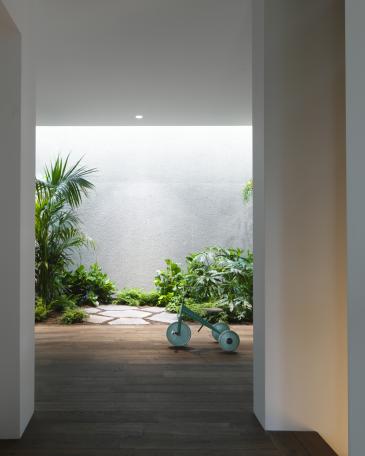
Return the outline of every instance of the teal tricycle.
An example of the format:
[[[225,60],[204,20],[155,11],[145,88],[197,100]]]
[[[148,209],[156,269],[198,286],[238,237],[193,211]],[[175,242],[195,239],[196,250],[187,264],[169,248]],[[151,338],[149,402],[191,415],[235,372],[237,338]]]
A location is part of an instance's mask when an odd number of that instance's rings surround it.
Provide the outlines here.
[[[174,322],[168,326],[166,334],[168,340],[173,346],[180,347],[186,346],[189,342],[191,337],[191,328],[182,320],[185,315],[194,321],[198,321],[201,325],[199,332],[203,326],[211,329],[213,338],[218,342],[221,348],[225,351],[232,352],[236,351],[240,343],[240,339],[237,333],[231,330],[227,324],[221,322],[221,323],[212,324],[207,320],[190,309],[182,303],[178,315],[178,321]]]

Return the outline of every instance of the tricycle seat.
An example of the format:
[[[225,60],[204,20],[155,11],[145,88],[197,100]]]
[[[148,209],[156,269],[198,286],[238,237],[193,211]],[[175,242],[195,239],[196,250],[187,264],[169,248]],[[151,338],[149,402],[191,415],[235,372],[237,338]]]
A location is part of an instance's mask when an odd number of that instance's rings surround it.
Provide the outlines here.
[[[218,314],[222,312],[222,309],[217,307],[214,307],[210,308],[204,308],[204,312],[205,311],[207,315],[213,315]]]

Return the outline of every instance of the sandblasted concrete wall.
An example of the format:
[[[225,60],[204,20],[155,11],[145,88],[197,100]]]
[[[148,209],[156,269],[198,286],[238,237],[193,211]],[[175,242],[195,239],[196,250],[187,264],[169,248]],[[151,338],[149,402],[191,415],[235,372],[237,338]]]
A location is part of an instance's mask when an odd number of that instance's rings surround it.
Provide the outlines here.
[[[152,288],[155,271],[164,266],[164,258],[171,258],[183,263],[186,254],[212,245],[252,248],[252,206],[243,204],[241,196],[242,185],[252,176],[251,127],[37,127],[37,174],[41,173],[43,166],[58,154],[65,156],[70,153],[73,161],[84,155],[84,165],[98,168],[98,173],[94,178],[96,189],[80,210],[85,230],[96,242],[96,252],[84,252],[80,261],[88,263],[97,260],[119,286]]]

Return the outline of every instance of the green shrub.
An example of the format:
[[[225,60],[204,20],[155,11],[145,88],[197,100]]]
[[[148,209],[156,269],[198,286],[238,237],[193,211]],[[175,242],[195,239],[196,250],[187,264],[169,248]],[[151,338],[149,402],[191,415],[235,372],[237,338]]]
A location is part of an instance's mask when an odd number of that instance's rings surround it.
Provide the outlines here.
[[[135,306],[140,306],[149,305],[154,306],[158,305],[159,293],[156,291],[146,292],[138,288],[124,288],[118,292],[117,296],[114,303]]]
[[[147,292],[143,292],[141,296],[141,298],[140,305],[157,306],[159,305],[159,298],[160,296],[158,292],[154,290],[153,291]]]
[[[96,306],[100,303],[107,304],[112,302],[116,288],[114,283],[108,278],[107,274],[103,273],[100,266],[97,264],[92,264],[88,271],[84,265],[80,265],[75,271],[65,273],[63,279],[67,295],[75,298],[78,305],[87,305]]]
[[[124,288],[118,292],[115,301],[116,304],[121,304],[133,306],[139,306],[141,301],[142,292],[143,291],[137,288]]]
[[[212,247],[190,255],[186,259],[186,273],[178,265],[170,260],[166,260],[167,267],[165,271],[158,271],[155,280],[156,288],[160,293],[160,302],[166,305],[168,310],[174,311],[178,308],[181,301],[193,303],[197,306],[204,306],[208,302],[214,302],[223,310],[218,318],[229,321],[252,321],[253,289],[253,256],[250,251],[244,252],[239,249],[226,249],[218,247]]]
[[[222,314],[221,316],[224,321],[228,321],[232,323],[239,322],[247,321],[248,322],[252,322],[253,318],[253,309],[251,304],[246,301],[240,300],[242,299],[238,299],[227,303],[221,303]]]
[[[159,295],[157,307],[165,307],[169,304],[173,302],[175,295],[175,293],[173,292],[169,292],[169,293],[161,295]]]
[[[68,309],[71,308],[75,308],[76,306],[75,301],[69,297],[64,295],[61,295],[61,296],[55,299],[51,302],[50,307],[53,310],[57,312],[63,312]]]
[[[82,323],[85,317],[86,319],[87,315],[82,309],[76,308],[69,308],[64,312],[62,316],[61,321],[63,324],[69,324],[67,325],[78,323]]]
[[[223,309],[230,321],[252,321],[253,289],[253,256],[250,251],[244,252],[239,249],[225,249],[218,247],[211,247],[201,252],[187,256],[187,263],[186,286],[191,296],[197,300],[201,299],[206,300],[215,300],[219,302],[219,306]]]
[[[166,271],[158,270],[155,277],[154,281],[157,291],[159,295],[159,304],[162,306],[169,304],[173,300],[174,296],[179,295],[179,289],[184,279],[184,274],[180,266],[176,263],[169,259],[165,259],[166,267]]]
[[[40,322],[45,320],[48,318],[49,312],[42,298],[38,297],[36,300],[35,307],[35,320],[36,322]]]
[[[86,305],[94,307],[97,307],[100,303],[100,301],[103,303],[107,303],[112,302],[108,299],[106,302],[104,299],[104,301],[99,300],[98,295],[92,290],[88,291],[87,291],[82,295],[82,299],[79,299],[79,305]]]

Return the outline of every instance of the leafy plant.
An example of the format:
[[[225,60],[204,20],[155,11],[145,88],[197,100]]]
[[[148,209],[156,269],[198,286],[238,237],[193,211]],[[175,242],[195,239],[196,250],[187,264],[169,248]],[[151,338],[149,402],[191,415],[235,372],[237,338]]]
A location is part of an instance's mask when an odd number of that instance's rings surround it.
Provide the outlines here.
[[[166,266],[166,270],[163,271],[159,270],[156,273],[154,281],[157,291],[159,295],[159,303],[162,305],[166,305],[171,302],[175,295],[178,294],[179,287],[180,287],[184,279],[184,275],[180,266],[176,263],[169,259],[165,259]]]
[[[35,310],[35,320],[36,322],[40,322],[46,320],[48,316],[49,312],[42,298],[38,298],[36,299]]]
[[[135,306],[140,306],[149,305],[154,306],[158,305],[159,301],[159,295],[157,291],[146,292],[140,289],[136,288],[126,288],[119,291],[115,300],[116,304],[121,304]]]
[[[166,271],[158,271],[155,281],[158,290],[161,294],[159,302],[164,302],[171,311],[177,310],[182,300],[198,309],[206,308],[207,304],[214,302],[216,307],[223,309],[220,319],[234,321],[252,321],[253,289],[253,256],[251,252],[244,252],[239,249],[226,249],[218,247],[211,247],[200,252],[189,255],[186,259],[186,272],[170,260],[166,261],[167,267]]]
[[[88,246],[92,243],[82,232],[80,228],[80,221],[75,210],[81,205],[83,197],[87,196],[93,185],[88,179],[96,170],[88,169],[81,165],[80,159],[73,165],[69,165],[69,156],[65,159],[58,157],[55,162],[44,170],[44,179],[36,179],[35,208],[35,264],[36,294],[43,299],[44,305],[48,308],[51,302],[64,293],[64,285],[62,281],[62,276],[65,270],[73,263],[72,256],[75,251],[84,246]]]
[[[141,305],[158,306],[159,306],[159,298],[160,296],[158,292],[154,290],[152,291],[143,293],[141,299]]]
[[[65,295],[62,295],[52,301],[50,305],[51,309],[57,312],[62,312],[68,309],[77,307],[76,306],[75,302],[72,298]]]
[[[245,185],[242,190],[242,197],[244,202],[247,203],[249,202],[253,194],[253,181],[251,178]]]
[[[252,320],[253,292],[253,255],[249,251],[245,253],[239,249],[225,249],[218,247],[212,247],[196,254],[190,255],[187,259],[187,285],[191,291],[190,292],[195,299],[209,299],[217,300],[222,308],[226,311],[230,320]]]
[[[139,306],[141,301],[143,291],[137,288],[124,288],[118,292],[115,302],[118,304],[121,304],[135,306]]]
[[[107,304],[112,302],[116,289],[115,285],[103,271],[98,264],[92,264],[87,271],[84,265],[80,265],[76,270],[63,273],[63,283],[67,294],[75,298],[78,305],[87,305],[96,306],[100,303]]]
[[[61,321],[64,324],[68,324],[82,323],[83,321],[87,316],[87,315],[82,309],[78,308],[70,308],[65,311],[62,316]]]

